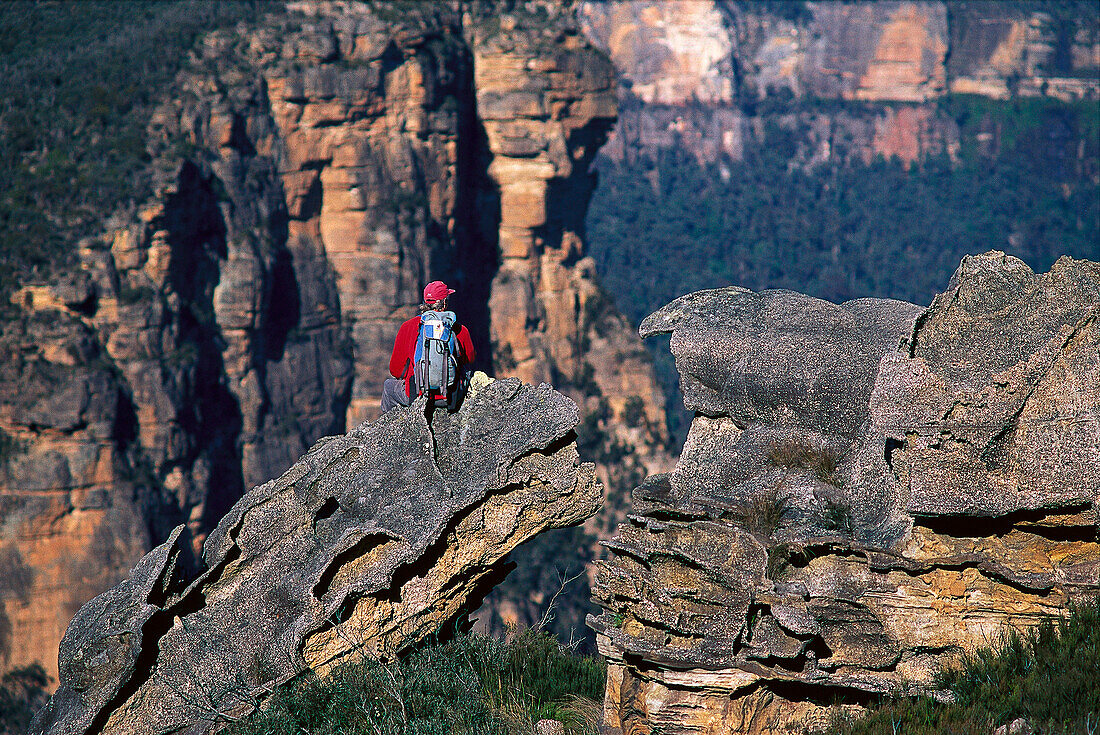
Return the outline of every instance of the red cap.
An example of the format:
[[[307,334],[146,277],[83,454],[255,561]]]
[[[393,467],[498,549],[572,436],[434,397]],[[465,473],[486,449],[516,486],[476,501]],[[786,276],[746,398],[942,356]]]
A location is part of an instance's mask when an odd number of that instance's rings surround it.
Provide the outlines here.
[[[425,303],[430,303],[442,300],[455,293],[455,289],[450,289],[443,281],[433,281],[426,286],[423,291],[423,295]]]

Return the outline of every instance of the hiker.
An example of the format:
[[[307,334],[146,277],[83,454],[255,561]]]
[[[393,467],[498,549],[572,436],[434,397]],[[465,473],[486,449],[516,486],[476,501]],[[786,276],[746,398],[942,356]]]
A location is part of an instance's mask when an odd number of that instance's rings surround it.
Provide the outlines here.
[[[456,292],[441,281],[433,281],[424,288],[420,315],[403,322],[396,337],[389,365],[391,377],[386,379],[383,386],[381,403],[382,413],[398,405],[409,406],[413,398],[427,391],[433,405],[447,405],[449,410],[456,410],[467,382],[466,369],[477,357],[469,332],[466,327],[458,324],[454,313],[446,310],[448,297]]]

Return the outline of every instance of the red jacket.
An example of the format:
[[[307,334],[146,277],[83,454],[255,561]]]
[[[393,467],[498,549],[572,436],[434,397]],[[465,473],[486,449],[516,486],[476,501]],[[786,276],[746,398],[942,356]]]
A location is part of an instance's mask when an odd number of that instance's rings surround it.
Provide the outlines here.
[[[412,396],[411,385],[413,378],[413,367],[417,337],[419,333],[420,317],[416,316],[404,322],[400,328],[396,337],[389,365],[390,374],[395,377],[404,378],[407,395]],[[455,337],[459,345],[461,354],[456,357],[460,369],[465,365],[473,363],[476,358],[476,352],[466,326],[456,325]]]

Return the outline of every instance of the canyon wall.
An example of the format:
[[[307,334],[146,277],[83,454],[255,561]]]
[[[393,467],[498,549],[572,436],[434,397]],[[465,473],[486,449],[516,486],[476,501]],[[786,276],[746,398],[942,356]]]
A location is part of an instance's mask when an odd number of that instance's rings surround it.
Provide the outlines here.
[[[949,93],[993,98],[1048,97],[1066,101],[1100,99],[1100,21],[1093,12],[989,2],[806,2],[754,3],[729,0],[653,2],[583,2],[579,12],[586,34],[610,55],[620,74],[623,101],[620,126],[606,153],[618,158],[672,146],[685,146],[701,160],[714,160],[721,152],[739,160],[746,146],[762,143],[764,122],[771,119],[798,133],[807,162],[858,156],[866,161],[879,154],[911,161],[929,153],[953,153],[958,143],[958,128],[935,103]]]
[[[594,180],[588,166],[616,117],[612,68],[580,35],[569,8],[556,3],[390,4],[327,2],[276,5],[264,25],[208,34],[149,125],[147,146],[158,181],[154,199],[110,214],[103,233],[79,243],[80,269],[47,283],[28,283],[13,298],[18,315],[4,326],[0,421],[2,446],[0,665],[9,668],[38,660],[54,678],[57,646],[66,623],[82,602],[116,582],[136,560],[182,521],[198,545],[245,490],[280,474],[318,439],[377,417],[380,388],[397,326],[415,313],[423,284],[438,277],[458,289],[452,305],[473,333],[482,369],[562,384],[590,414],[607,395],[599,423],[605,441],[630,441],[651,471],[665,463],[663,406],[645,352],[600,288],[584,251],[583,216]],[[631,396],[643,413],[632,428],[621,419]]]
[[[1022,629],[1063,613],[1070,601],[1100,597],[1100,540],[1097,523],[1100,398],[1100,264],[1062,257],[1048,273],[1036,274],[1016,258],[995,252],[964,258],[948,288],[926,309],[886,299],[861,299],[837,305],[789,291],[752,292],[736,287],[689,294],[645,319],[642,335],[670,333],[686,406],[697,414],[675,471],[652,477],[635,490],[631,515],[607,545],[613,556],[600,566],[593,594],[605,611],[591,621],[609,663],[604,731],[613,735],[766,733],[826,725],[837,707],[854,711],[903,685],[937,694],[935,673],[1010,627]]]

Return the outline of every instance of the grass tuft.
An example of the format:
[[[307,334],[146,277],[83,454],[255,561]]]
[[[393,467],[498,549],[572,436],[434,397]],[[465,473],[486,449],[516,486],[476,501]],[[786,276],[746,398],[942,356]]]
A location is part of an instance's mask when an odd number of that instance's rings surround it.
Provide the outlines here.
[[[835,451],[830,448],[802,438],[789,438],[773,441],[768,448],[767,461],[776,467],[806,471],[821,481],[839,487],[841,482],[837,473],[840,457]]]
[[[768,487],[748,498],[732,515],[734,521],[751,533],[765,539],[770,538],[778,528],[790,510],[789,501],[785,493],[785,481],[776,485]]]
[[[13,735],[26,732],[35,712],[45,704],[49,696],[47,692],[50,680],[42,666],[36,663],[28,666],[11,670],[0,677],[0,735]]]
[[[430,645],[391,665],[368,661],[343,665],[324,680],[311,674],[278,690],[256,713],[226,729],[227,735],[361,735],[505,735],[534,732],[536,722],[546,718],[564,722],[568,735],[596,735],[607,666],[596,658],[576,656],[545,634],[527,629],[506,642],[471,634],[447,643]]]

